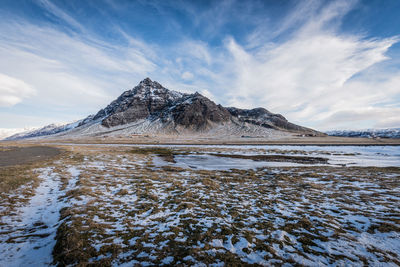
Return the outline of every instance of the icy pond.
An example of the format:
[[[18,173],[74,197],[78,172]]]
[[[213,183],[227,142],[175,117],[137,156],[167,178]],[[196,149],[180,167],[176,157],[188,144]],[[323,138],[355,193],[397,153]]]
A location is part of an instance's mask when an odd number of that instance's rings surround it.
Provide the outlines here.
[[[183,145],[164,145],[122,144],[87,144],[61,143],[58,145],[85,146],[127,147],[154,147],[191,150],[202,149],[206,150],[213,149],[217,151],[227,149],[232,155],[286,155],[310,157],[320,157],[328,159],[327,166],[344,166],[348,167],[352,166],[365,167],[400,167],[400,146],[375,146],[354,146],[348,145],[336,146],[324,145],[320,146],[314,145]],[[293,162],[281,162],[255,161],[247,159],[233,158],[226,157],[220,158],[213,155],[215,153],[203,153],[205,154],[193,153],[195,154],[175,155],[175,165],[180,167],[211,170],[238,169],[248,169],[260,167],[275,167],[310,166],[322,166],[325,164],[304,164]],[[155,165],[159,166],[168,164],[160,158],[156,157],[154,161]]]
[[[270,161],[266,160],[262,161],[256,161],[251,159],[227,157],[226,154],[222,158],[217,155],[221,152],[215,153],[198,153],[178,155],[173,156],[176,163],[165,162],[162,158],[158,157],[154,158],[154,164],[157,166],[171,165],[183,168],[214,170],[243,169],[252,169],[262,167],[287,167],[310,166],[344,166],[349,167],[353,166],[362,167],[400,167],[400,146],[273,146],[269,145],[249,146],[220,146],[212,145],[178,146],[162,145],[159,147],[178,148],[203,148],[228,149],[229,153],[236,156],[241,155],[288,155],[296,157],[310,158],[317,157],[327,159],[327,163],[301,163],[290,161]]]

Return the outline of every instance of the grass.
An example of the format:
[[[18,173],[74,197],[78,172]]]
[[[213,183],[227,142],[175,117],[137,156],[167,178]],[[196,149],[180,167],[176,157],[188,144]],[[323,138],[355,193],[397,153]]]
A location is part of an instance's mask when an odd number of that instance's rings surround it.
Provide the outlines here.
[[[0,167],[0,193],[8,193],[12,191],[29,182],[36,181],[36,183],[38,178],[33,169],[35,166],[32,164],[27,165],[17,166],[4,167]]]
[[[140,147],[132,150],[130,152],[134,154],[152,155],[156,155],[162,157],[165,161],[173,163],[176,163],[174,159],[175,152],[173,150],[166,148],[157,147],[141,148]]]
[[[386,234],[387,241],[400,232],[398,225],[399,209],[398,198],[400,168],[345,168],[323,167],[261,168],[254,170],[215,171],[183,169],[172,166],[157,168],[151,165],[152,159],[155,155],[169,158],[189,151],[164,148],[94,148],[74,149],[78,156],[66,157],[53,169],[63,178],[64,183],[68,183],[67,166],[74,166],[80,170],[79,178],[74,188],[66,192],[62,199],[71,205],[60,210],[60,225],[57,230],[56,245],[53,252],[54,264],[61,266],[69,265],[86,266],[106,266],[129,263],[133,265],[145,262],[158,267],[166,257],[173,257],[169,265],[192,265],[198,263],[211,264],[219,262],[234,266],[252,265],[251,257],[257,257],[270,265],[280,265],[287,263],[294,265],[305,264],[314,258],[331,265],[351,265],[357,261],[370,265],[386,262],[397,264],[399,255],[393,250],[383,250],[377,246],[360,244],[357,238],[362,232],[376,239],[379,234]],[[330,253],[323,247],[325,242],[336,248],[335,253]],[[213,240],[220,240],[225,247],[214,246]],[[359,221],[349,221],[347,216],[358,216]],[[363,223],[363,218],[368,218],[370,225]],[[350,245],[356,252],[348,252]],[[227,249],[231,244],[235,249]]]
[[[38,181],[37,173],[35,169],[44,167],[49,165],[55,160],[59,159],[65,155],[62,152],[61,155],[55,156],[53,158],[17,165],[8,166],[4,166],[0,167],[0,193],[9,193],[17,189],[23,185],[25,185],[31,182],[36,185]],[[11,148],[0,147],[0,151],[6,151],[11,150]]]

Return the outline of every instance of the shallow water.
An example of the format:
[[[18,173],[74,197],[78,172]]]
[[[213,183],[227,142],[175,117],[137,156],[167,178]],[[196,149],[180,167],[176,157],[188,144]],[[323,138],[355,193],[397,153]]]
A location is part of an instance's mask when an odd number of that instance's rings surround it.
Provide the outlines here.
[[[301,150],[309,153],[314,156],[317,155],[329,158],[329,163],[333,165],[358,166],[363,167],[400,167],[400,146],[278,146],[273,149],[286,150]],[[326,151],[331,154],[327,156]]]
[[[290,162],[280,162],[254,161],[250,159],[246,159],[212,156],[214,152],[210,154],[200,154],[176,155],[174,158],[176,162],[175,164],[165,162],[160,158],[156,158],[154,162],[156,166],[173,165],[178,167],[195,169],[214,170],[245,169],[253,169],[261,167],[287,167],[310,166],[344,166],[349,167],[353,166],[364,167],[400,167],[400,146],[303,146],[266,146],[262,145],[258,146],[205,146],[183,146],[186,147],[208,147],[225,149],[230,148],[229,152],[224,151],[223,154],[262,155],[283,155],[323,157],[328,159],[328,164],[305,164]],[[162,146],[174,148],[178,147],[182,149],[182,146]]]
[[[304,164],[289,162],[277,162],[259,161],[255,161],[248,159],[231,158],[221,157],[205,154],[194,154],[190,155],[176,155],[174,158],[177,163],[170,163],[165,161],[159,157],[155,157],[152,162],[158,167],[170,165],[170,166],[174,166],[184,168],[207,170],[222,170],[239,169],[243,170],[250,169],[255,169],[261,167],[287,167],[310,166],[315,166],[317,165]],[[324,166],[321,164],[317,166]]]
[[[149,145],[127,144],[60,144],[61,145],[86,146],[109,146],[114,147],[118,146],[129,147],[160,147],[176,149],[185,149],[194,151],[198,148],[222,149],[221,150],[229,149],[231,154],[256,155],[295,155],[324,157],[329,159],[329,164],[333,166],[348,166],[371,167],[400,167],[400,146],[348,146],[350,145],[337,146],[323,145],[325,146],[307,145],[183,145]],[[316,166],[318,165],[291,163],[293,162],[257,162],[247,159],[219,158],[204,154],[203,156],[199,155],[183,155],[176,156],[177,166],[184,167],[192,166],[192,168],[217,170],[231,169],[234,168],[241,169],[245,169],[261,167],[280,167],[303,166]],[[165,165],[166,163],[158,162],[161,160],[156,159],[155,165]]]

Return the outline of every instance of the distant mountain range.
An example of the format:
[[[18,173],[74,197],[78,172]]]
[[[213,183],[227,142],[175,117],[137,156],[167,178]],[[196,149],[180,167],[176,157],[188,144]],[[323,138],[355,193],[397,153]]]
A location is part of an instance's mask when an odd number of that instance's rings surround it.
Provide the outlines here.
[[[14,140],[30,138],[44,136],[52,135],[70,130],[77,127],[82,120],[79,121],[65,124],[52,124],[44,126],[44,127],[27,130],[20,132],[17,133],[7,137],[5,140]]]
[[[241,109],[233,107],[224,107],[215,103],[199,93],[187,94],[167,89],[157,82],[146,78],[135,87],[123,93],[106,107],[82,120],[64,125],[49,125],[42,128],[9,136],[6,140],[14,140],[28,138],[48,136],[60,137],[101,136],[128,136],[134,134],[142,134],[146,133],[175,135],[186,134],[232,135],[253,137],[258,136],[267,137],[273,135],[297,134],[315,136],[321,136],[326,134],[288,122],[282,115],[272,113],[263,108],[247,109]]]
[[[330,136],[349,137],[358,137],[375,138],[379,137],[380,138],[400,138],[400,128],[391,128],[389,129],[377,129],[355,130],[339,130],[329,131],[325,132]]]
[[[0,128],[0,140],[2,140],[10,136],[14,135],[18,133],[29,132],[34,130],[38,128],[32,127],[28,127],[30,128]]]

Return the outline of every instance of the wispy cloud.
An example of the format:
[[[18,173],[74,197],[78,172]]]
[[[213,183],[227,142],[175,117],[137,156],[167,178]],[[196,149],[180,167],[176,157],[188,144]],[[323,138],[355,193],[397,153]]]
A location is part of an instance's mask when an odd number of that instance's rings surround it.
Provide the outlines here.
[[[36,24],[24,19],[5,19],[0,22],[0,74],[0,106],[9,107],[23,103],[28,108],[42,110],[41,117],[31,121],[46,121],[57,116],[62,120],[78,119],[106,105],[123,91],[147,76],[157,80],[171,89],[189,92],[199,91],[224,105],[234,105],[247,108],[261,106],[284,115],[294,122],[319,129],[348,128],[354,120],[360,127],[399,126],[397,118],[400,100],[399,81],[400,71],[387,69],[379,63],[389,59],[385,53],[400,39],[396,37],[372,39],[359,35],[341,33],[340,27],[345,15],[359,5],[356,1],[331,1],[327,3],[315,0],[298,2],[286,16],[272,23],[269,17],[261,15],[262,2],[222,1],[200,10],[197,6],[183,1],[179,7],[169,3],[144,3],[158,8],[158,14],[170,17],[174,8],[193,18],[195,31],[199,31],[199,38],[184,35],[166,45],[162,42],[151,42],[129,32],[103,10],[103,14],[108,19],[107,28],[116,38],[107,38],[99,32],[94,32],[89,22],[84,23],[70,12],[47,0],[37,0],[38,4],[48,15],[63,23],[58,24],[48,23]],[[246,31],[240,36],[225,31],[234,19]],[[111,2],[114,12],[121,12],[127,8],[125,3]],[[183,26],[172,16],[169,22],[180,35]],[[207,41],[220,38],[220,43],[215,44]],[[24,124],[20,126],[38,126]],[[3,124],[7,117],[3,116]]]
[[[25,98],[29,97],[35,94],[36,90],[31,86],[23,81],[6,75],[1,73],[0,74],[0,107],[9,107],[21,102]]]
[[[140,47],[131,42],[128,46],[120,46],[110,43],[106,43],[88,36],[82,38],[78,35],[70,35],[53,28],[21,23],[13,23],[6,25],[0,25],[3,30],[0,36],[0,54],[3,60],[0,64],[1,70],[5,70],[9,73],[14,73],[16,77],[34,85],[39,88],[36,100],[48,105],[78,107],[84,105],[104,105],[111,96],[117,96],[116,92],[121,90],[133,82],[132,80],[139,80],[157,67],[142,51]]]
[[[376,101],[383,95],[386,99],[398,96],[400,89],[387,88],[387,83],[381,81],[373,88],[369,85],[370,79],[366,80],[364,76],[354,77],[376,64],[388,59],[385,54],[390,47],[398,41],[398,37],[379,39],[366,39],[362,36],[358,36],[341,34],[336,31],[336,24],[340,22],[340,18],[353,7],[346,1],[337,1],[319,11],[318,14],[308,14],[309,19],[303,23],[301,27],[284,42],[258,46],[256,50],[246,50],[245,46],[239,45],[234,38],[229,38],[226,43],[226,47],[232,55],[232,59],[227,61],[226,68],[231,68],[235,75],[229,87],[230,104],[244,107],[263,106],[286,115],[290,119],[302,124],[319,128],[327,128],[338,127],[340,124],[332,121],[328,124],[323,121],[335,113],[344,110],[356,109],[360,107],[373,107]],[[392,109],[392,115],[396,114],[396,109]],[[378,97],[376,93],[377,87],[380,92]],[[392,73],[393,78],[399,73]]]
[[[84,27],[76,20],[71,16],[60,8],[54,3],[48,0],[36,0],[37,3],[41,6],[50,14],[54,17],[61,20],[71,26],[81,31],[84,31]]]

